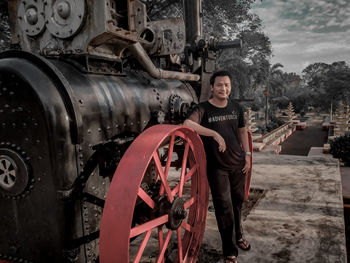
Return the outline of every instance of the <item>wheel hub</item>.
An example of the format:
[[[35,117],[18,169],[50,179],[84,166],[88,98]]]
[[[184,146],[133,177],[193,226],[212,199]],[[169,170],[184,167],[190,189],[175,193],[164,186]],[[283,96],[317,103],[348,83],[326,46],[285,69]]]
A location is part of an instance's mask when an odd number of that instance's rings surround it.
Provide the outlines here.
[[[0,156],[0,186],[5,189],[11,189],[15,183],[16,179],[17,171],[17,167],[13,159],[7,156]]]
[[[183,198],[179,197],[177,198],[176,198],[172,204],[171,208],[168,214],[169,216],[169,220],[167,224],[165,225],[170,229],[175,230],[179,228],[182,222],[187,216],[187,211],[184,209],[185,201]]]
[[[19,154],[12,150],[7,148],[0,148],[0,191],[4,194],[12,196],[21,194],[26,188],[28,184],[29,178],[27,165],[23,159]]]

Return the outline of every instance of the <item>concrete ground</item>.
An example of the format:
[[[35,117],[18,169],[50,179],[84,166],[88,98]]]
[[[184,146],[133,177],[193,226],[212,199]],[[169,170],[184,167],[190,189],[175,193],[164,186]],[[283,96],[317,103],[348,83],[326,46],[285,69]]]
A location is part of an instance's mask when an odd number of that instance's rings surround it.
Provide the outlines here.
[[[283,155],[269,155],[256,153],[254,157],[252,187],[265,190],[265,195],[255,206],[243,223],[246,238],[251,244],[253,248],[249,251],[240,251],[238,259],[240,263],[267,262],[347,262],[346,251],[341,182],[338,161],[329,157],[314,157]],[[205,260],[202,256],[198,262],[224,262],[220,259],[221,249],[221,243],[213,211],[209,211],[206,230],[202,246],[203,252],[208,256]]]

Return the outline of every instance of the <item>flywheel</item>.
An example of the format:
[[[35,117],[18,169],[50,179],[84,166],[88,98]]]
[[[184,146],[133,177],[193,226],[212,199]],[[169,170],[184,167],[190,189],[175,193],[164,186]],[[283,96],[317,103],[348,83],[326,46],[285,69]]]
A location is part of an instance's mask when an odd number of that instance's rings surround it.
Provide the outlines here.
[[[192,130],[186,127],[171,125],[157,125],[148,129],[138,136],[125,153],[116,170],[108,192],[101,221],[100,236],[100,262],[104,263],[147,262],[195,262],[199,251],[205,229],[209,190],[206,175],[206,161],[204,149],[200,137]],[[149,166],[154,166],[156,171],[154,176],[149,171]],[[178,169],[172,168],[175,163],[179,165]],[[148,187],[143,187],[147,181]],[[150,181],[149,176],[155,177]],[[143,211],[141,216],[139,210]]]

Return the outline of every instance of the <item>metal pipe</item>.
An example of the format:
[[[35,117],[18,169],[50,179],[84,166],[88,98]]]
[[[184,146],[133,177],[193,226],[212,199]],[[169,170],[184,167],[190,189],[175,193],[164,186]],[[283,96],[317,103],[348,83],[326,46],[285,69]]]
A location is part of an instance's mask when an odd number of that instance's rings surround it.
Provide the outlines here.
[[[186,41],[188,44],[192,44],[196,42],[198,40],[202,38],[202,20],[201,15],[202,11],[201,4],[201,0],[183,0],[184,14],[184,18],[186,26]]]
[[[159,79],[176,79],[186,81],[199,81],[200,77],[199,75],[195,74],[163,70],[161,69],[156,67],[150,58],[147,53],[139,42],[137,42],[128,47],[130,48],[129,49],[134,56],[145,70],[153,77]]]

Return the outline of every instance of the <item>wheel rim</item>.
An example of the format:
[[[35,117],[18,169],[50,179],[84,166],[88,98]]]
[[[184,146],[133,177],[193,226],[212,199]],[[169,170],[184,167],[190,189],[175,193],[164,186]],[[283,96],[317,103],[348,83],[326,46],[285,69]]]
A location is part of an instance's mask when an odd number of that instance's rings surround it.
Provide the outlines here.
[[[248,199],[251,183],[252,172],[253,164],[253,149],[252,138],[252,134],[250,130],[247,131],[248,137],[249,149],[251,153],[250,160],[251,165],[250,170],[246,176],[245,193],[245,200],[249,200]]]
[[[171,125],[157,125],[146,130],[133,142],[124,155],[114,175],[106,200],[101,222],[100,237],[100,262],[145,262],[145,256],[151,262],[165,262],[165,260],[175,262],[195,262],[197,257],[204,233],[209,193],[206,175],[206,165],[204,149],[199,136],[189,128]],[[148,172],[150,164],[156,167],[155,185],[160,186],[152,192],[142,187],[142,183],[150,176]],[[174,145],[178,145],[182,141],[184,149],[182,158],[177,157],[181,163],[181,167],[176,174],[169,164],[175,159]],[[134,218],[139,207],[148,207],[148,219],[135,223],[140,217]],[[129,245],[132,239],[132,246]],[[153,251],[150,256],[149,251]]]

